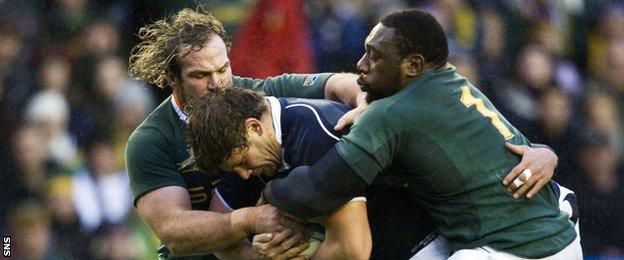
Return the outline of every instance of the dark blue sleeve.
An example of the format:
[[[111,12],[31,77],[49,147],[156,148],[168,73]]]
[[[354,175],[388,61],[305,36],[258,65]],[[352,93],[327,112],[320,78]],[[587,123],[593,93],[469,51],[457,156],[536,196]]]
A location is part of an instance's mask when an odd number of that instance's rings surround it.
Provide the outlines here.
[[[284,178],[276,179],[269,183],[264,190],[264,197],[272,204],[278,208],[297,217],[305,219],[324,215],[333,211],[353,198],[363,196],[367,186],[367,183],[356,175],[338,154],[334,147],[327,154],[312,166],[300,166],[293,169],[288,176]]]

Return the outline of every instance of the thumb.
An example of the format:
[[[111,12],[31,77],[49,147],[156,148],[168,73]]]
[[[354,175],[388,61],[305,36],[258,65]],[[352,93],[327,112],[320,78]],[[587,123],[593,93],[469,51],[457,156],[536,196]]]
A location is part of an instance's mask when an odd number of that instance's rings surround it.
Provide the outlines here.
[[[343,115],[338,121],[334,128],[335,131],[339,131],[343,130],[344,127],[348,125],[348,123],[350,120],[349,116],[350,116],[348,112],[347,114]]]
[[[253,240],[256,242],[263,243],[269,242],[272,239],[273,235],[272,233],[264,233],[262,234],[256,235]]]
[[[509,143],[505,143],[505,146],[508,150],[517,155],[521,155],[520,156],[524,155],[524,154],[526,147],[521,145],[516,145]]]

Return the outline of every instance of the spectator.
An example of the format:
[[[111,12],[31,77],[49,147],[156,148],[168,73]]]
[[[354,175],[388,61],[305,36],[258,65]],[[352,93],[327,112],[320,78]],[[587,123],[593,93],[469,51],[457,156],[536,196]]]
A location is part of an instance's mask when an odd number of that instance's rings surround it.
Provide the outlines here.
[[[536,122],[527,134],[527,137],[534,142],[547,144],[554,149],[560,159],[557,168],[557,173],[553,178],[563,186],[571,188],[577,184],[580,176],[577,167],[577,160],[576,153],[581,132],[575,118],[576,111],[573,108],[574,100],[564,91],[556,88],[552,88],[545,91],[539,100],[538,111],[538,117]]]
[[[32,76],[34,70],[30,65],[31,54],[28,46],[18,32],[9,27],[5,27],[0,24],[0,92],[3,92],[0,96],[0,109],[12,115],[3,114],[0,118],[0,122],[9,129],[12,127],[16,127],[18,123],[15,116],[21,114],[23,107],[27,100],[35,92],[35,83]],[[3,127],[2,132],[5,132]]]
[[[116,167],[114,151],[111,142],[105,137],[98,137],[85,149],[87,153],[87,168],[76,172],[72,180],[73,184],[72,193],[73,199],[82,228],[90,233],[101,227],[106,227],[110,225],[117,225],[124,222],[132,206],[132,201],[127,177],[124,171],[121,171]]]
[[[51,227],[52,231],[55,235],[54,241],[62,257],[68,259],[87,259],[92,258],[89,254],[89,250],[90,236],[81,230],[79,224],[75,206],[72,197],[72,178],[65,174],[60,174],[51,177],[47,182],[46,193],[46,204],[51,216]]]
[[[76,134],[82,146],[88,135],[92,134],[93,129],[98,128],[98,123],[104,124],[108,127],[108,121],[104,122],[99,122],[97,116],[106,116],[107,111],[101,111],[102,108],[97,106],[105,106],[106,97],[102,97],[98,89],[98,84],[115,84],[113,83],[101,82],[97,75],[101,69],[98,64],[102,63],[109,57],[118,55],[120,40],[119,31],[112,22],[106,20],[102,20],[87,26],[81,33],[79,44],[73,48],[72,56],[76,59],[75,63],[75,68],[72,72],[72,83],[69,90],[70,94],[70,102],[72,109],[72,129]]]
[[[48,10],[48,15],[42,16],[41,24],[45,26],[44,30],[42,34],[43,38],[49,44],[55,45],[62,44],[66,42],[74,41],[84,27],[86,27],[92,17],[88,9],[89,0],[54,0],[48,2],[48,4],[44,6],[44,10]]]
[[[14,182],[5,184],[10,191],[7,195],[11,197],[13,202],[23,200],[28,197],[36,199],[42,199],[45,185],[45,180],[48,175],[48,170],[49,166],[47,162],[48,157],[47,148],[49,144],[46,141],[43,130],[27,125],[17,131],[15,137],[13,144],[14,159],[16,167]]]
[[[69,109],[67,101],[64,95],[53,90],[45,90],[35,95],[26,108],[26,119],[28,123],[33,125],[42,129],[45,135],[45,139],[48,143],[49,155],[53,161],[64,167],[70,167],[75,163],[76,155],[76,145],[74,140],[70,135],[68,131],[68,125]]]
[[[113,147],[116,155],[115,159],[117,169],[125,169],[123,156],[127,139],[135,128],[142,122],[155,106],[154,99],[150,89],[144,83],[131,79],[126,75],[127,67],[126,62],[119,57],[113,56],[109,56],[101,59],[96,65],[95,80],[96,92],[97,94],[92,104],[93,118],[97,123],[91,129],[103,129],[112,134]]]
[[[523,132],[528,132],[532,124],[537,118],[537,101],[542,92],[546,89],[551,87],[554,83],[552,76],[553,74],[553,63],[552,58],[548,52],[542,48],[537,46],[527,46],[521,52],[517,61],[515,78],[509,81],[498,89],[495,98],[496,102],[502,105],[498,106],[504,116]]]
[[[624,135],[620,119],[613,97],[605,93],[597,91],[587,95],[587,99],[585,101],[585,114],[588,126],[607,138],[610,146],[612,146],[617,157],[619,159],[622,154],[624,147]]]
[[[582,88],[581,76],[575,65],[565,57],[566,50],[567,44],[566,46],[562,29],[550,23],[543,22],[535,23],[529,32],[530,42],[539,46],[552,55],[553,59],[553,79],[557,84],[561,88],[567,92],[576,95],[580,95]]]
[[[11,255],[19,258],[28,259],[58,259],[59,256],[52,243],[53,235],[50,228],[50,217],[43,205],[36,201],[30,199],[19,204],[9,215],[8,220],[10,231],[13,241]]]
[[[624,37],[622,39],[611,41],[606,45],[606,57],[605,61],[601,66],[601,73],[597,75],[598,82],[594,82],[594,88],[607,92],[615,98],[616,105],[620,116],[624,116]],[[620,117],[621,122],[624,118]]]
[[[354,66],[364,50],[363,44],[368,28],[367,19],[362,1],[345,1],[341,2],[327,1],[308,1],[310,20],[310,26],[313,32],[313,45],[316,56],[317,66],[317,71],[351,71],[355,70]]]
[[[505,35],[506,31],[502,15],[493,8],[484,8],[478,11],[480,16],[478,33],[478,48],[474,51],[476,52],[477,66],[482,90],[487,94],[492,94],[495,89],[501,87],[501,82],[504,77],[508,61],[506,55]]]
[[[624,192],[624,174],[622,164],[618,159],[616,153],[607,136],[588,128],[587,135],[583,140],[583,145],[579,157],[579,164],[583,177],[578,180],[579,185],[575,188],[578,200],[580,215],[580,232],[583,237],[582,242],[584,254],[591,256],[619,256],[624,255],[624,231],[624,222],[621,221],[621,217],[624,212],[624,201],[621,196]]]

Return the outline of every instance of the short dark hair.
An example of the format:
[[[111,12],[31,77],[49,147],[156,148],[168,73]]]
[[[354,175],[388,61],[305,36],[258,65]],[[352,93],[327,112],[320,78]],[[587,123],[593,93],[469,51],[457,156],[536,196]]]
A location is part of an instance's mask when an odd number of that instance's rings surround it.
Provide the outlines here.
[[[407,10],[393,12],[382,17],[381,22],[385,26],[390,27],[395,29],[398,48],[400,56],[404,57],[411,54],[420,54],[425,58],[425,62],[434,64],[440,66],[446,64],[449,52],[447,39],[443,29],[434,16],[426,12],[416,9],[409,9]]]
[[[260,118],[267,109],[262,94],[249,90],[236,87],[231,87],[214,91],[210,91],[192,100],[188,105],[187,110],[189,118],[188,131],[188,142],[192,148],[196,164],[200,170],[205,172],[216,170],[225,160],[231,156],[234,148],[247,148],[247,132],[244,123],[247,118]]]

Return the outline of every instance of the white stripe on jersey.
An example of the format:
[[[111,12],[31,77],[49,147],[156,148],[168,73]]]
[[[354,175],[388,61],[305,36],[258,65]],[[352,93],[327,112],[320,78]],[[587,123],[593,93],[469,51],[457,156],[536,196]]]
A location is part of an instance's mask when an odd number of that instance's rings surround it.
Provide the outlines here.
[[[216,195],[219,200],[227,210],[231,211],[235,211],[234,210],[225,200],[219,192],[217,187],[216,189],[215,187],[214,192],[215,196]]]
[[[269,102],[271,106],[271,111],[273,119],[273,126],[274,128],[277,141],[281,146],[282,142],[282,138],[281,119],[281,105],[278,99],[274,97],[270,96],[268,96],[264,98],[269,101]]]
[[[339,138],[330,132],[322,122],[318,113],[314,108],[306,104],[292,104],[285,107],[285,109],[287,109],[293,107],[305,107],[310,109],[314,114],[319,124],[326,134],[328,134],[328,135],[336,140],[340,140],[340,138]]]

